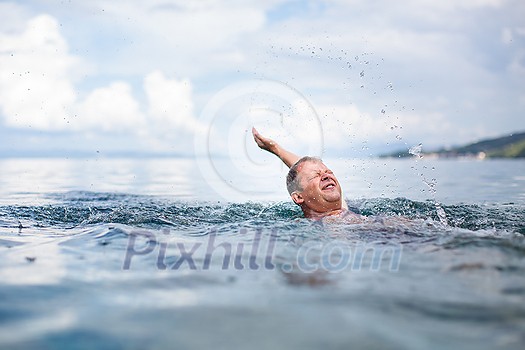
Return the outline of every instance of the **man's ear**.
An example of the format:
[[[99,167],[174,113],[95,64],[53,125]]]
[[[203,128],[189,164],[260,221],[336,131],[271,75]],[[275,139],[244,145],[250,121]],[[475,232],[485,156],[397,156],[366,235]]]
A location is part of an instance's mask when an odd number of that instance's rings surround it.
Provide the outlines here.
[[[304,199],[301,193],[297,192],[293,192],[291,195],[292,200],[297,204],[299,205],[303,203],[304,203]]]

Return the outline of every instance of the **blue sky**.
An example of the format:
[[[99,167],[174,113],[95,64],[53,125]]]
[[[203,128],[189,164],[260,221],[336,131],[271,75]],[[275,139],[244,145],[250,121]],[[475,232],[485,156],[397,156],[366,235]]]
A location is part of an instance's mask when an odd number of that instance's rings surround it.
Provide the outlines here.
[[[24,155],[175,154],[191,156],[202,151],[202,144],[212,145],[211,153],[228,156],[246,147],[253,152],[247,131],[253,123],[263,132],[299,153],[318,150],[329,156],[365,157],[371,154],[422,144],[424,149],[464,143],[525,130],[525,2],[514,0],[291,1],[175,1],[171,0],[139,1],[0,1],[0,156]]]

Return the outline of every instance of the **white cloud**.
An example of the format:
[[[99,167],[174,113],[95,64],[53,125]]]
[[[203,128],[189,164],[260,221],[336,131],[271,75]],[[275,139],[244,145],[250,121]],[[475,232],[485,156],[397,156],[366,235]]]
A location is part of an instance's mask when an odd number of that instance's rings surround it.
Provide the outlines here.
[[[450,12],[459,9],[472,9],[486,7],[500,7],[505,0],[443,0],[439,1],[427,0],[411,0],[407,2],[413,6],[421,8],[427,11],[443,11]]]
[[[27,21],[26,28],[20,33],[0,33],[0,44],[2,51],[0,58],[0,106],[3,112],[6,125],[17,128],[28,128],[51,131],[66,130],[100,130],[105,131],[132,130],[145,125],[144,117],[140,113],[138,104],[131,94],[131,89],[128,84],[121,82],[112,83],[108,87],[98,88],[88,94],[84,101],[78,101],[77,92],[73,82],[77,73],[73,71],[82,69],[81,61],[68,52],[68,46],[61,34],[56,19],[48,15],[40,15]]]
[[[386,111],[374,115],[361,111],[356,105],[324,105],[316,108],[321,118],[324,132],[325,148],[336,150],[343,150],[351,148],[355,150],[362,148],[366,150],[369,143],[381,142],[385,145],[419,142],[424,141],[433,146],[441,144],[448,137],[456,138],[461,130],[455,130],[453,126],[442,113],[436,112],[423,115],[415,112],[404,111],[391,114]]]
[[[179,81],[172,79],[167,79],[161,71],[155,71],[146,76],[144,82],[144,89],[148,100],[149,110],[149,114],[151,117],[151,121],[159,130],[168,131],[181,128],[187,131],[192,132],[202,129],[202,127],[194,117],[191,82],[187,79]]]
[[[118,132],[127,131],[142,131],[146,125],[145,117],[140,113],[139,105],[132,95],[130,86],[124,82],[115,82],[106,87],[98,88],[89,94],[79,107],[78,121],[74,125],[74,127],[81,130],[90,129]]]
[[[0,33],[0,46],[2,50],[0,54],[0,107],[3,112],[6,124],[15,127],[28,127],[45,130],[51,130],[67,128],[72,106],[76,98],[76,92],[67,74],[78,65],[78,60],[67,53],[68,48],[66,43],[60,34],[58,25],[55,19],[47,15],[42,15],[29,20],[25,29],[22,33]]]
[[[27,8],[21,6],[15,3],[9,2],[0,2],[0,33],[19,31],[23,30],[25,26],[25,21],[24,19],[28,17],[28,13]]]
[[[375,118],[368,114],[361,111],[354,105],[333,105],[329,106],[319,106],[317,109],[321,117],[323,128],[329,135],[325,135],[325,139],[328,147],[339,148],[349,142],[361,142],[384,134],[385,128],[385,123],[381,119]]]
[[[147,104],[142,107],[129,82],[123,81],[114,81],[80,95],[74,83],[80,72],[87,71],[86,64],[77,57],[71,54],[56,19],[48,15],[40,15],[28,20],[16,30],[14,24],[0,33],[0,109],[4,125],[14,128],[30,128],[36,130],[85,132],[89,134],[93,131],[133,135],[140,134],[146,142],[154,143],[157,150],[167,149],[159,139],[168,136],[171,140],[181,133],[191,134],[203,129],[194,116],[191,81],[184,80],[167,79],[161,71],[156,71],[147,75],[144,80],[143,91],[147,99]]]
[[[410,121],[395,119],[383,114],[375,115],[362,111],[355,105],[324,105],[317,108],[323,126],[324,136],[325,148],[330,150],[343,151],[347,148],[359,153],[368,154],[366,151],[369,143],[376,143],[379,141],[385,145],[398,141],[403,128],[409,127]]]
[[[508,67],[510,72],[515,76],[520,78],[525,77],[525,50],[521,50],[513,57],[512,61]]]
[[[125,33],[121,37],[129,38],[109,59],[107,64],[111,66],[112,71],[124,74],[146,74],[157,69],[192,77],[205,75],[214,70],[223,70],[227,67],[232,69],[245,59],[245,55],[238,47],[244,47],[251,34],[263,31],[266,20],[265,11],[273,2],[250,3],[246,2],[202,1],[197,2],[181,1],[128,1],[124,2],[104,1],[93,2],[88,5],[88,11],[103,11],[104,16],[96,17],[102,27],[110,28],[115,32]],[[142,52],[156,53],[148,56],[147,60],[135,59],[138,46]]]
[[[525,37],[525,27],[519,27],[515,28],[517,34],[523,37]]]
[[[502,42],[507,45],[511,44],[513,40],[513,36],[512,29],[508,28],[504,28],[502,29],[501,38]]]

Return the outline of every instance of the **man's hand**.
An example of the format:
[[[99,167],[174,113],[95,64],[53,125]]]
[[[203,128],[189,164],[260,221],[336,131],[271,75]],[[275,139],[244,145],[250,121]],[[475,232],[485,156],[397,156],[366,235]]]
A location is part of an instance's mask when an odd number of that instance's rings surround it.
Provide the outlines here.
[[[272,140],[261,135],[259,133],[253,126],[252,128],[252,133],[255,141],[260,148],[269,152],[276,154],[277,149],[278,145]]]
[[[257,130],[252,126],[252,133],[255,141],[260,148],[274,154],[282,160],[289,168],[298,161],[300,157],[284,149],[278,144],[274,141],[259,134]]]

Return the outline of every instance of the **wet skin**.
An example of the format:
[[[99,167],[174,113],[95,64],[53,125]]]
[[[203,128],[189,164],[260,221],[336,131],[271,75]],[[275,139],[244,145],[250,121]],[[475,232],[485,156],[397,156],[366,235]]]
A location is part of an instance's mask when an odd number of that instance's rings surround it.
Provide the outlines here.
[[[308,161],[299,165],[298,170],[299,181],[302,189],[301,191],[296,191],[292,193],[292,198],[296,204],[300,205],[306,216],[312,218],[338,214],[343,210],[343,202],[342,191],[339,183],[332,171],[321,162],[314,162]]]

